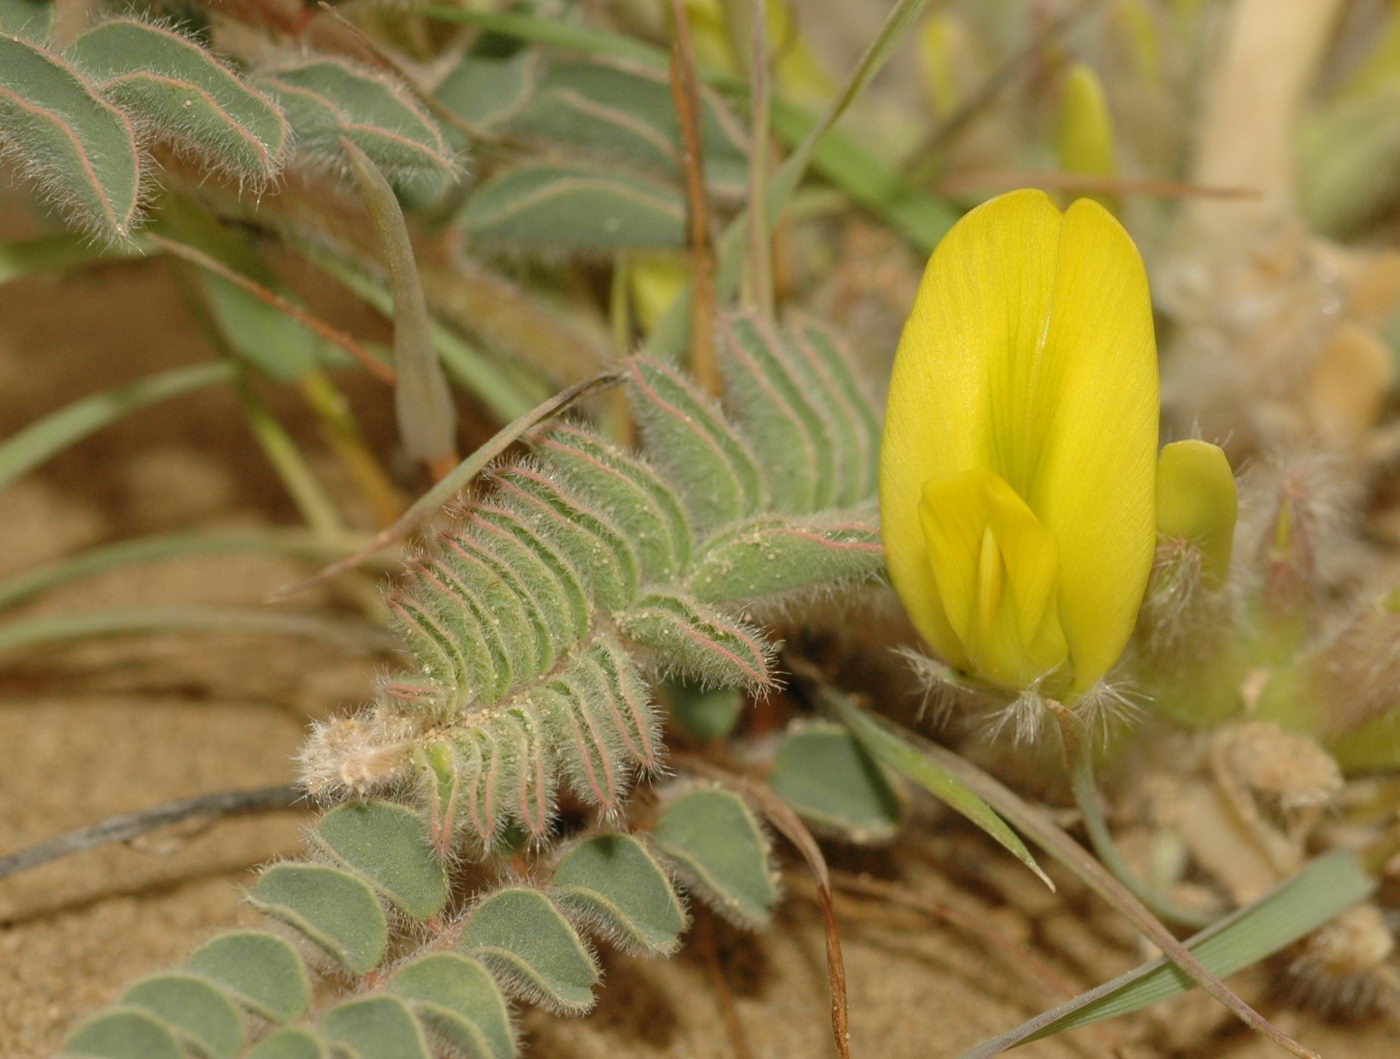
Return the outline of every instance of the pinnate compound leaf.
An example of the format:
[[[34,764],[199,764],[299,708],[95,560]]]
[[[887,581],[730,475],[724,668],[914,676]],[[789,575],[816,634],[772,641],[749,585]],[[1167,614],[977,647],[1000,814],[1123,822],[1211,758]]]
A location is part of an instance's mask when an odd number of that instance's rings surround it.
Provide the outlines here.
[[[139,217],[144,162],[131,121],[72,66],[31,42],[0,34],[0,152],[17,160],[20,170],[34,181],[40,193],[66,215],[70,222],[114,242],[128,239]]]
[[[582,164],[531,163],[515,166],[485,180],[472,191],[457,218],[462,229],[472,239],[487,239],[513,250],[551,250],[578,253],[610,251],[620,248],[679,248],[685,245],[685,208],[683,196],[677,188],[640,177]]]
[[[712,607],[685,595],[657,592],[640,599],[636,605],[616,617],[618,629],[631,642],[652,649],[663,668],[709,687],[737,686],[757,691],[768,690],[777,683],[771,667],[773,648],[758,630],[735,621]]]
[[[346,1001],[331,1008],[320,1021],[318,1028],[321,1034],[355,1059],[429,1059],[430,1050],[422,1029],[404,1001],[394,996],[380,994]]]
[[[64,1044],[63,1056],[87,1059],[184,1059],[185,1053],[169,1030],[147,1011],[118,1007],[87,1020],[75,1029]]]
[[[248,896],[249,901],[263,912],[294,926],[353,973],[365,974],[378,964],[387,947],[388,935],[384,912],[370,887],[350,873],[322,865],[283,863],[268,868]]]
[[[869,581],[879,577],[883,568],[883,547],[873,522],[816,517],[804,519],[760,518],[741,524],[708,544],[686,583],[697,598],[715,603],[764,600],[818,587],[825,589]]]
[[[827,722],[820,722],[790,729],[778,751],[768,780],[769,786],[811,824],[858,842],[880,842],[893,838],[900,821],[900,802],[882,769],[843,726]]]
[[[298,1027],[289,1027],[280,1029],[264,1038],[247,1053],[246,1059],[328,1059],[328,1049],[321,1039],[309,1031]]]
[[[627,834],[601,834],[585,839],[567,851],[557,865],[550,881],[554,898],[589,923],[592,928],[627,951],[662,956],[675,952],[687,923],[685,911],[665,872],[641,842]]]
[[[104,95],[138,121],[143,132],[167,140],[209,164],[259,187],[277,175],[288,152],[290,132],[280,109],[270,98],[248,86],[219,60],[190,39],[169,29],[130,19],[117,19],[99,24],[81,35],[66,51],[67,58],[99,84]]]
[[[313,834],[313,840],[343,865],[367,880],[405,914],[421,920],[439,914],[447,899],[447,882],[442,863],[434,853],[422,815],[407,806],[382,800],[348,802],[326,813]]]
[[[507,887],[488,896],[471,910],[458,946],[463,954],[477,957],[501,979],[510,991],[563,1013],[582,1013],[593,1005],[593,987],[598,983],[599,973],[591,952],[567,919],[544,893],[523,887]]]
[[[653,833],[654,840],[698,895],[723,915],[749,927],[765,925],[778,898],[776,874],[770,862],[768,842],[748,804],[732,792],[713,787],[693,787],[674,799],[662,814]]]
[[[387,176],[400,180],[439,180],[453,173],[455,160],[435,122],[424,112],[400,83],[340,59],[321,58],[273,69],[259,75],[254,82],[283,106],[301,151],[336,164],[344,162],[339,140],[344,137],[367,155]]]
[[[255,931],[236,931],[217,936],[195,950],[188,961],[192,971],[217,984],[249,1011],[270,1022],[279,1023],[292,1021],[305,1011],[310,1001],[310,984],[304,964],[289,943],[271,934]]]
[[[415,959],[397,972],[387,988],[407,1001],[411,1009],[439,1037],[471,1059],[512,1059],[518,1052],[506,1002],[490,973],[478,961],[450,952],[437,952]]]
[[[151,977],[135,984],[124,995],[120,1003],[149,1011],[177,1034],[191,1043],[203,1054],[218,1059],[231,1059],[241,1051],[244,1041],[244,1027],[237,1009],[221,991],[202,979],[190,975],[165,974]]]

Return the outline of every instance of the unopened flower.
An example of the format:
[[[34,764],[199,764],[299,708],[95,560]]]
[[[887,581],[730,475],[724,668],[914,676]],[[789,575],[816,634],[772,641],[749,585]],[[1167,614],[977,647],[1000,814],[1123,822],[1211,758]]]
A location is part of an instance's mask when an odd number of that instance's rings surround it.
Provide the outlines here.
[[[1016,692],[1036,684],[1052,694],[1073,697],[1089,689],[1116,662],[1132,630],[1153,560],[1156,535],[1154,504],[1158,411],[1157,365],[1148,287],[1141,258],[1122,226],[1100,205],[1081,199],[1063,213],[1040,191],[1024,190],[997,197],[964,216],[933,252],[900,342],[893,371],[881,458],[881,512],[887,559],[894,585],[920,634],[951,665],[978,680]]]

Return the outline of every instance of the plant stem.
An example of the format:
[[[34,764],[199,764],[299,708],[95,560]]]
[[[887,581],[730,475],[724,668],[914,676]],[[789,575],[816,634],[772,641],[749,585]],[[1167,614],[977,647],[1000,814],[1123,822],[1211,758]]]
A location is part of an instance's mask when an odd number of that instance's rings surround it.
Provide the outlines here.
[[[1216,920],[1217,916],[1203,910],[1182,907],[1140,882],[1118,852],[1109,829],[1095,779],[1093,742],[1080,731],[1080,720],[1061,706],[1056,712],[1060,721],[1070,772],[1072,792],[1088,837],[1098,858],[1130,892],[1158,917],[1168,922],[1194,929],[1204,928]]]
[[[220,792],[167,803],[146,809],[115,815],[93,826],[66,833],[0,858],[0,879],[10,876],[62,857],[115,842],[125,842],[154,830],[193,818],[215,819],[229,815],[294,808],[305,794],[298,785],[282,784],[255,789]]]
[[[319,536],[328,540],[344,537],[345,531],[337,509],[285,429],[244,382],[238,388],[251,433],[281,481],[305,522]]]

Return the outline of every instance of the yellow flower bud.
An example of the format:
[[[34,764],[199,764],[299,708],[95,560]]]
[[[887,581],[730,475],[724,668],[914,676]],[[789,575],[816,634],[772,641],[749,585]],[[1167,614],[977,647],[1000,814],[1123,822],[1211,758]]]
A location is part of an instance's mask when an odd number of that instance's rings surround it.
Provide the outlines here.
[[[1190,542],[1201,555],[1201,581],[1209,587],[1221,587],[1228,573],[1238,508],[1235,479],[1225,454],[1219,447],[1201,440],[1189,439],[1165,445],[1159,456],[1156,492],[1157,526],[1159,536],[1168,540]]]
[[[1052,693],[1082,694],[1116,662],[1133,628],[1152,562],[1156,538],[1154,508],[1158,405],[1155,344],[1145,270],[1130,237],[1106,210],[1083,199],[1063,213],[1040,191],[1024,190],[997,197],[967,214],[944,238],[930,259],[895,359],[881,457],[881,514],[888,564],[894,585],[920,634],[949,664],[986,683],[1017,691],[1045,678]]]
[[[1092,70],[1083,64],[1074,64],[1067,73],[1064,84],[1057,139],[1057,153],[1060,168],[1063,172],[1110,178],[1118,173],[1114,152],[1114,135],[1110,116],[1101,83]],[[1118,212],[1119,204],[1117,196],[1102,193],[1091,197],[1111,211]]]

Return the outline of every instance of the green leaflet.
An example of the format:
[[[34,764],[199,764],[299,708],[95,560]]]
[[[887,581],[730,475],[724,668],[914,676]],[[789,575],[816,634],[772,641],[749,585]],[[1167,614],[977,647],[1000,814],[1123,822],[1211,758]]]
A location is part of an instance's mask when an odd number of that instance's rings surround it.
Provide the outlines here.
[[[745,926],[766,925],[778,896],[775,872],[770,863],[768,842],[751,810],[736,793],[712,787],[694,787],[677,797],[663,812],[652,835],[659,847],[701,898],[722,914]]]
[[[328,1010],[318,1025],[321,1035],[347,1051],[355,1059],[430,1059],[427,1037],[403,1000],[390,995],[374,995],[342,1002]]]
[[[243,1049],[244,1029],[239,1013],[222,992],[209,983],[190,975],[166,974],[151,977],[135,984],[123,995],[121,1003],[147,1010],[206,1055],[219,1059],[232,1059]]]
[[[215,983],[250,1012],[272,1023],[288,1022],[300,1016],[306,1009],[310,1000],[310,982],[301,959],[287,942],[273,935],[255,931],[238,931],[220,935],[202,945],[191,954],[189,967],[202,977]]]
[[[173,1035],[161,1022],[141,1009],[115,1008],[87,1020],[76,1028],[65,1042],[63,1055],[87,1057],[94,1059],[184,1059],[185,1054]]]
[[[508,58],[497,58],[468,53],[439,83],[433,93],[437,100],[470,125],[479,129],[494,130],[519,112],[530,99],[538,83],[541,65],[539,52],[523,49]],[[467,147],[466,136],[452,128],[445,134],[459,147]]]
[[[769,786],[812,825],[859,842],[881,842],[893,837],[900,823],[900,802],[881,766],[873,760],[843,726],[826,722],[815,722],[801,727],[791,726],[778,751],[768,780]]]
[[[254,83],[275,98],[283,108],[294,133],[299,150],[339,164],[343,158],[339,140],[344,137],[366,154],[386,175],[399,180],[438,183],[452,172],[456,163],[437,126],[398,82],[343,60],[322,58],[276,68],[259,74]]]
[[[586,944],[547,896],[538,891],[522,887],[510,887],[491,894],[471,909],[458,946],[464,955],[475,956],[498,974],[505,976],[507,989],[562,1012],[582,1012],[593,1006],[593,988],[599,980],[598,969]]]
[[[494,175],[473,189],[457,219],[462,229],[472,240],[485,239],[513,250],[558,250],[574,252],[602,252],[623,248],[678,248],[684,246],[685,205],[679,189],[640,177],[582,164],[554,164],[529,162]]]
[[[20,170],[33,180],[41,194],[59,208],[71,223],[111,241],[126,241],[139,218],[143,181],[143,161],[131,121],[66,62],[26,40],[0,35],[0,151],[16,159]]]
[[[258,187],[272,179],[281,168],[289,146],[289,128],[281,111],[269,98],[246,85],[218,59],[187,38],[171,30],[132,19],[116,19],[99,24],[81,35],[66,51],[66,57],[99,84],[104,95],[138,121],[145,133],[170,141],[204,161]]]
[[[619,630],[632,642],[653,650],[674,672],[708,686],[737,686],[759,691],[769,689],[774,683],[771,663],[772,647],[758,630],[733,620],[711,607],[685,595],[659,592],[646,597],[616,618]]]
[[[389,942],[384,912],[370,887],[349,873],[321,865],[285,863],[268,868],[248,896],[249,902],[264,912],[292,925],[354,973],[362,974],[377,966]]]
[[[387,988],[407,1001],[414,1013],[441,1038],[475,1059],[513,1059],[518,1053],[508,1007],[495,981],[479,962],[453,953],[439,952],[419,957],[403,967],[394,976]]]
[[[883,570],[883,550],[873,516],[867,522],[818,516],[806,520],[761,518],[740,524],[708,545],[687,580],[687,586],[699,600],[720,603],[781,597],[806,589],[856,584],[876,580]]]
[[[247,1059],[326,1059],[330,1055],[328,1049],[321,1040],[309,1031],[299,1028],[283,1028],[262,1039],[247,1055]]]
[[[646,955],[670,955],[680,944],[680,935],[687,925],[686,914],[664,871],[641,842],[626,834],[601,834],[583,840],[564,853],[551,878],[551,890],[555,898],[620,947]]]
[[[345,803],[326,814],[312,834],[313,841],[384,894],[394,906],[415,919],[426,919],[440,913],[447,899],[447,882],[443,866],[433,851],[421,814],[406,806],[378,800]]]
[[[503,126],[507,132],[586,159],[658,174],[679,188],[684,176],[680,160],[680,127],[667,78],[663,73],[641,66],[579,58],[551,58],[530,101]],[[700,121],[706,180],[717,191],[731,195],[743,194],[747,168],[747,149],[737,123],[706,90],[702,93]]]

